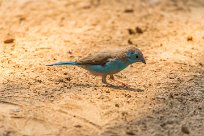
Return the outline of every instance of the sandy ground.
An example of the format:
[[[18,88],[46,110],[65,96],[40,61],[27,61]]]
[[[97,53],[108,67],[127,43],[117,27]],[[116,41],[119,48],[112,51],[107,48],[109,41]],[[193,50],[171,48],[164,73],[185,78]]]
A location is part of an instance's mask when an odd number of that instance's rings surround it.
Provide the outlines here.
[[[132,135],[141,136],[181,136],[185,135],[198,136],[204,136],[204,13],[204,0],[96,0],[0,0],[0,44],[1,50],[0,55],[1,59],[0,66],[1,75],[0,94],[0,136],[13,136],[30,135],[41,136],[45,135],[54,136],[58,135],[71,136],[128,136]],[[90,53],[107,48],[115,48],[128,46],[128,44],[132,44],[142,50],[148,64],[136,63],[116,75],[117,79],[137,87],[125,88],[114,82],[115,87],[107,87],[101,83],[101,78],[92,76],[86,71],[77,67],[46,67],[45,65],[53,62],[70,60],[74,61]],[[136,27],[142,29],[136,31]]]

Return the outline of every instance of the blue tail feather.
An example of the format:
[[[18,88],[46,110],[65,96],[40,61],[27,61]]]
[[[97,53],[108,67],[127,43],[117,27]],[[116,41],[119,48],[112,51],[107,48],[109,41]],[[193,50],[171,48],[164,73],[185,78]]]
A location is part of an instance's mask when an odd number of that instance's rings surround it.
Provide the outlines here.
[[[59,62],[51,64],[46,65],[46,66],[50,66],[61,65],[77,65],[77,62]]]

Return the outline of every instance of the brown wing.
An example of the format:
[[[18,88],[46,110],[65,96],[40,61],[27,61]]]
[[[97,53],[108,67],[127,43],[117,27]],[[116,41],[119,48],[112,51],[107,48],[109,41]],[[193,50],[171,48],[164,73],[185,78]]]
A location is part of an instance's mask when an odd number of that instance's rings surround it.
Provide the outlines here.
[[[87,57],[80,59],[82,60],[77,61],[78,64],[87,65],[105,65],[108,60],[113,58],[115,57],[112,53],[108,52],[99,52],[99,53],[88,55]]]
[[[82,60],[77,61],[78,64],[87,65],[105,65],[109,60],[117,58],[118,59],[120,59],[126,61],[127,58],[126,57],[127,49],[115,49],[113,50],[109,50],[103,51],[93,54],[87,56],[87,57],[80,59]]]

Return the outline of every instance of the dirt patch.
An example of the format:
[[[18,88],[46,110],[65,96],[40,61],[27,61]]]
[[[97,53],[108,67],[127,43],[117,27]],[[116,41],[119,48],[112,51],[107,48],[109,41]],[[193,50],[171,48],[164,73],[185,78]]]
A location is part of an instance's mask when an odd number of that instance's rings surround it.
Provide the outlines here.
[[[0,29],[1,49],[0,53],[1,59],[0,70],[1,68],[0,103],[0,135],[103,135],[107,136],[112,135],[152,135],[156,136],[169,135],[187,135],[204,136],[204,63],[203,59],[204,41],[204,2],[201,0],[166,0],[162,1],[158,0],[126,0],[122,1],[112,0],[107,1],[99,0],[73,0],[68,1],[46,0],[42,1],[22,0],[14,0],[6,1],[0,1]],[[71,61],[76,60],[92,52],[107,48],[115,48],[127,46],[129,43],[141,49],[147,61],[147,65],[136,63],[115,76],[122,81],[137,87],[127,88],[122,87],[114,82],[115,87],[109,87],[102,85],[100,77],[95,77],[91,75],[86,71],[77,67],[46,67],[45,65],[53,62],[70,60]]]

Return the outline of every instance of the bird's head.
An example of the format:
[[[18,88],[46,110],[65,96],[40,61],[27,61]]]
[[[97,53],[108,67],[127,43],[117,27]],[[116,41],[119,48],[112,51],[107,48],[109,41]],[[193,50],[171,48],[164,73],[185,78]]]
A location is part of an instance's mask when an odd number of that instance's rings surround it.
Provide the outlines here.
[[[125,49],[127,50],[126,51],[129,64],[130,63],[141,62],[145,64],[146,64],[146,62],[142,53],[140,50],[134,47],[129,47]]]

